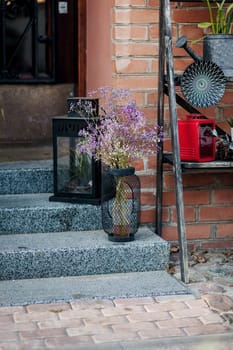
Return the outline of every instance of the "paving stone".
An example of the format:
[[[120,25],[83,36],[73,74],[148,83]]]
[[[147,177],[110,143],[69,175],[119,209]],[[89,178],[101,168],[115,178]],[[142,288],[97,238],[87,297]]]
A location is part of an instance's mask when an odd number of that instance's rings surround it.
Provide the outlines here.
[[[226,313],[222,313],[221,315],[223,319],[229,323],[229,325],[233,326],[233,312],[230,312]]]
[[[92,337],[93,340],[95,344],[102,343],[111,342],[126,341],[139,340],[140,338],[136,332],[122,331],[122,332],[115,334],[117,333],[107,334],[97,334]]]
[[[100,317],[96,318],[89,318],[89,317],[88,313],[87,316],[83,319],[82,320],[83,323],[87,325],[91,325],[95,330],[96,325],[98,325],[100,324],[104,326],[107,325],[111,326],[115,324],[128,324],[129,321],[124,314],[124,317],[122,314],[121,316],[117,315],[109,317],[105,316]]]
[[[15,313],[14,315],[14,319],[15,323],[22,323],[33,322],[48,320],[57,320],[57,315],[58,314],[46,312],[48,313],[40,312],[32,312],[27,314]]]
[[[114,307],[114,303],[113,300],[104,299],[102,300],[84,300],[74,301],[70,302],[71,307],[72,309],[76,309],[83,310],[92,308],[97,309],[102,309],[108,307]]]
[[[87,314],[87,310],[77,310],[79,309],[65,311],[60,314],[59,313],[59,318],[63,320],[65,319],[69,319],[71,318],[76,319],[80,319],[85,318],[88,314],[88,317],[92,317],[94,318],[101,317],[103,316],[101,311],[100,309],[96,309],[90,308]]]
[[[37,329],[33,331],[21,331],[19,335],[22,340],[29,339],[38,339],[42,338],[55,337],[64,336],[66,333],[65,329],[61,328],[57,328],[53,329]]]
[[[93,342],[90,336],[80,336],[76,337],[62,336],[64,337],[49,338],[44,341],[46,347],[44,348],[49,349],[66,349],[68,350],[71,345],[72,349],[74,345],[76,350],[79,344],[93,344]]]
[[[200,316],[200,319],[204,325],[215,324],[219,324],[223,323],[222,320],[221,316],[217,313],[210,310],[209,309],[209,313],[208,311],[203,312]]]
[[[136,313],[128,315],[127,316],[127,320],[128,318],[129,322],[133,322],[146,321],[146,322],[151,321],[156,321],[169,319],[171,318],[170,313],[166,312],[139,312],[141,313]]]
[[[93,326],[87,325],[81,325],[78,327],[70,327],[66,329],[67,334],[71,337],[76,336],[85,336],[89,335],[92,336],[98,334],[98,335],[103,334],[113,334],[113,332],[112,328],[108,326],[98,325],[96,325],[93,329]]]
[[[70,310],[71,308],[71,307],[70,303],[62,303],[56,304],[58,303],[51,304],[37,304],[29,305],[25,306],[25,310],[29,313],[42,312],[47,312],[45,311],[56,313],[62,312],[65,310]],[[17,312],[17,309],[16,310]]]
[[[214,310],[218,312],[223,312],[232,311],[233,309],[233,299],[226,295],[214,294],[208,294],[202,297],[206,300],[206,301],[212,310]]]
[[[129,299],[123,298],[118,298],[114,299],[114,305],[118,306],[119,305],[125,305],[129,306],[130,305],[134,305],[149,304],[154,302],[154,298],[152,297],[147,297],[133,298],[133,297]]]
[[[167,329],[158,329],[154,331],[146,329],[144,329],[139,332],[138,332],[141,339],[150,339],[157,338],[172,337],[176,337],[184,335],[184,333],[182,329],[180,328],[171,328]]]
[[[226,332],[230,332],[230,331],[227,327],[222,324],[209,324],[211,325],[206,325],[204,328],[203,325],[199,326],[189,327],[185,327],[184,330],[188,336],[196,336],[208,334],[221,334]]]
[[[145,310],[149,312],[158,312],[169,311],[187,309],[188,307],[185,302],[179,301],[172,301],[174,302],[160,303],[153,303],[144,305]]]
[[[161,321],[156,322],[156,325],[161,329],[178,328],[182,328],[188,326],[186,325],[193,326],[201,326],[202,324],[200,320],[198,318],[190,317],[191,318],[176,319],[172,319]]]
[[[116,333],[122,332],[127,330],[137,332],[143,330],[141,329],[146,329],[151,331],[155,331],[158,328],[154,322],[138,322],[134,323],[130,322],[127,324],[116,324],[112,326],[112,330]]]
[[[4,342],[17,341],[15,342],[19,341],[18,334],[19,333],[15,331],[13,332],[10,331],[6,332],[8,331],[1,332],[0,330],[0,339],[4,339]]]
[[[224,293],[226,290],[226,288],[215,283],[207,282],[209,283],[198,283],[194,285],[197,290],[202,294],[217,293]]]
[[[193,309],[197,308],[201,309],[199,308],[207,309],[206,304],[206,302],[204,300],[200,299],[192,299],[185,301],[185,303],[191,310],[191,308]]]
[[[48,322],[45,318],[45,321],[39,322],[37,324],[40,329],[44,329],[63,328],[69,328],[73,327],[77,328],[83,325],[83,323],[82,319],[76,319],[70,318],[72,319],[64,320],[48,320]]]
[[[196,298],[191,294],[178,295],[170,294],[171,295],[158,296],[154,297],[156,298],[154,299],[160,303],[165,302],[166,304],[169,300],[169,302],[180,301],[178,302],[183,301],[192,300]]]
[[[26,340],[21,342],[20,347],[16,346],[14,342],[1,343],[1,350],[43,350],[45,349],[43,340],[39,340],[33,339],[35,340]]]
[[[1,332],[9,331],[10,330],[12,332],[31,331],[33,331],[37,329],[37,327],[36,323],[31,321],[32,322],[20,323],[15,323],[9,322],[1,324],[1,328],[0,326]]]
[[[0,315],[14,314],[12,313],[16,312],[20,312],[22,313],[26,312],[26,308],[23,306],[14,306],[8,307],[8,306],[6,307],[0,307]]]
[[[189,278],[191,283],[204,282],[207,280],[206,276],[204,274],[200,272],[195,270],[191,270],[189,273]]]
[[[122,306],[124,305],[113,308],[115,307],[113,307],[107,308],[107,307],[102,310],[103,315],[106,316],[121,315],[125,315],[134,313],[145,312],[143,305],[128,305]]]

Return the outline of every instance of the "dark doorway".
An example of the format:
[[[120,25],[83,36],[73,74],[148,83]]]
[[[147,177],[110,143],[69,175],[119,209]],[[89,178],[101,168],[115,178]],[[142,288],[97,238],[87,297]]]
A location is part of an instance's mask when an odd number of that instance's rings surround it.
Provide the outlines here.
[[[37,0],[1,0],[0,32],[1,38],[0,78],[2,83],[31,82],[51,82],[55,80],[55,15],[55,1]]]
[[[86,92],[86,0],[69,0],[65,1],[49,0],[0,0],[0,143],[40,143],[51,142],[52,132],[51,128],[52,122],[51,118],[55,116],[62,116],[66,114],[66,99],[73,96],[85,96]],[[9,33],[14,32],[13,41]]]
[[[0,0],[0,35],[1,39],[0,68],[0,83],[72,83],[76,81],[77,77],[77,45],[78,35],[77,31],[79,26],[78,8],[83,9],[82,0],[78,6],[75,0],[64,1],[46,0]]]

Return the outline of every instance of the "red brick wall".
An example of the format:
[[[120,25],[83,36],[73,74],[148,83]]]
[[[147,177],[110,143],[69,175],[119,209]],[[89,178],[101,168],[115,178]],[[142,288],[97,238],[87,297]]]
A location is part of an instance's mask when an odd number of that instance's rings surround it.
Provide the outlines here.
[[[113,19],[112,37],[113,65],[113,83],[120,88],[130,88],[138,104],[145,113],[149,123],[156,121],[157,92],[158,78],[159,22],[159,0],[116,0],[112,15]],[[233,173],[206,173],[184,174],[183,178],[186,227],[188,240],[196,245],[219,246],[233,246]],[[202,37],[202,31],[197,28],[197,23],[208,19],[207,11],[203,7],[202,3],[171,2],[172,24],[174,43],[180,35],[186,35],[189,41]],[[150,159],[146,161],[137,161],[136,168],[141,179],[142,191],[142,200],[141,223],[155,223],[156,173],[156,159]],[[177,239],[176,211],[174,188],[174,181],[171,167],[165,165],[164,178],[163,232],[163,238],[173,241]],[[233,84],[229,83],[224,97],[218,105],[201,111],[207,116],[215,119],[219,126],[228,131],[224,117],[233,117]],[[174,65],[176,73],[181,73],[193,61],[183,50],[174,47]],[[166,123],[166,132],[165,149],[170,150],[169,129],[169,114],[166,97],[165,113]],[[198,54],[202,56],[202,44],[198,43],[192,47]],[[178,118],[184,118],[187,112],[178,107]]]

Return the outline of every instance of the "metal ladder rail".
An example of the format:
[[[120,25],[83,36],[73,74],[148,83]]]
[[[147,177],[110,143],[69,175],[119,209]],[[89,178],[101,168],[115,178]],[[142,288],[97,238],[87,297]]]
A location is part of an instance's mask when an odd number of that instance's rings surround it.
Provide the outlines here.
[[[188,259],[186,233],[184,214],[183,194],[182,171],[180,157],[180,151],[178,135],[178,129],[176,105],[175,79],[173,57],[172,42],[171,25],[170,4],[170,0],[160,0],[160,49],[158,99],[158,121],[159,125],[164,125],[164,66],[166,63],[166,70],[168,82],[168,87],[169,107],[171,123],[171,135],[173,151],[173,170],[175,182],[176,205],[177,217],[178,237],[180,249],[181,280],[185,283],[189,283],[188,266]],[[162,204],[163,182],[163,145],[161,145],[157,160],[157,185],[156,208],[156,224],[157,234],[161,235],[162,229]]]

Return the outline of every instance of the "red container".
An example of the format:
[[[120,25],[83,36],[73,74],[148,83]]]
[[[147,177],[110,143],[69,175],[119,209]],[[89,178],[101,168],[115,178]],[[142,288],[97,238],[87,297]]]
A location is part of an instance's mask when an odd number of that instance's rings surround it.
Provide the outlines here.
[[[178,123],[179,140],[180,146],[180,155],[181,161],[191,161],[202,162],[211,161],[215,160],[216,144],[216,137],[213,136],[213,131],[216,125],[215,121],[207,119],[200,119],[195,116],[192,118],[189,116],[187,116],[188,120],[179,120]]]

